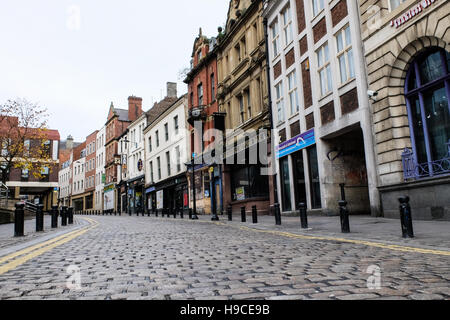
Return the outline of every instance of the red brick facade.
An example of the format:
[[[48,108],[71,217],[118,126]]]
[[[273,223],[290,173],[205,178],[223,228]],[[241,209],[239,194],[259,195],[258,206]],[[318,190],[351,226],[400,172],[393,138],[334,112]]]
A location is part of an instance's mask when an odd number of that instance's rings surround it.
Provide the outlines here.
[[[340,2],[331,9],[332,23],[333,27],[337,25],[340,21],[348,15],[347,2],[347,0],[341,0]]]
[[[295,57],[294,48],[293,48],[286,54],[285,58],[286,64],[286,69],[290,67],[295,61]]]
[[[309,59],[306,59],[301,65],[302,69],[303,89],[304,101],[305,109],[309,108],[312,104],[312,97],[311,82],[309,66]]]
[[[298,31],[299,35],[306,27],[305,17],[304,6],[304,0],[296,0],[297,17]]]
[[[274,65],[273,70],[274,75],[274,79],[276,79],[280,76],[282,72],[281,67],[281,61],[278,62],[278,63]]]
[[[354,88],[340,97],[340,99],[342,114],[346,114],[358,109],[359,104],[358,99],[357,88]]]
[[[331,122],[336,119],[335,118],[334,103],[335,102],[331,101],[320,109],[322,125],[324,125]]]
[[[313,27],[314,43],[317,43],[322,37],[326,35],[327,32],[326,21],[325,17],[324,17]]]
[[[218,78],[217,69],[217,61],[215,53],[209,53],[209,42],[206,37],[201,35],[195,40],[194,49],[192,56],[193,62],[193,68],[185,81],[188,86],[188,103],[189,109],[199,106],[199,87],[201,84],[203,91],[203,106],[207,106],[205,110],[207,118],[203,126],[203,133],[206,133],[210,129],[214,129],[214,123],[213,114],[219,111],[216,95],[217,95]],[[205,148],[211,144],[210,138],[206,136],[204,143]],[[194,144],[191,144],[191,153],[194,152]],[[200,51],[202,59],[198,60]],[[192,125],[189,130],[193,130]]]

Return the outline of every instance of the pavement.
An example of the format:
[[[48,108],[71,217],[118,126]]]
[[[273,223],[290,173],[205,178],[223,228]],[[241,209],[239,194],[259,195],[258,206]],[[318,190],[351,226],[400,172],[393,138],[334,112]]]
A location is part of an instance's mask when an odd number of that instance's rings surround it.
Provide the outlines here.
[[[24,300],[29,299],[148,300],[181,300],[190,299],[207,300],[252,299],[301,300],[334,299],[345,300],[388,299],[441,300],[450,299],[450,223],[445,221],[414,221],[416,239],[401,239],[400,221],[357,216],[350,216],[351,234],[340,234],[339,217],[308,217],[311,230],[301,231],[299,217],[282,217],[282,226],[276,226],[273,216],[258,217],[258,224],[253,224],[249,216],[246,223],[240,223],[240,217],[234,216],[234,221],[228,222],[226,216],[220,216],[220,222],[211,222],[211,216],[201,216],[197,221],[158,217],[116,216],[76,216],[74,226],[61,228],[37,235],[29,228],[28,240],[12,238],[13,225],[0,226],[0,299]]]

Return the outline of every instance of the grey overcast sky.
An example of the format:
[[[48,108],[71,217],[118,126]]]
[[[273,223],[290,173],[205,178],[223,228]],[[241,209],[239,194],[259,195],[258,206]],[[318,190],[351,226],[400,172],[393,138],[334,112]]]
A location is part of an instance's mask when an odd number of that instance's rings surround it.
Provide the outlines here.
[[[0,104],[18,97],[25,98],[48,108],[50,128],[59,130],[62,140],[70,134],[78,141],[82,141],[91,133],[104,125],[111,101],[117,107],[126,109],[128,95],[143,97],[143,107],[145,111],[166,94],[166,82],[175,80],[178,84],[178,94],[187,93],[187,87],[178,76],[179,71],[189,66],[194,41],[201,26],[206,36],[217,36],[217,27],[225,25],[229,0],[169,0],[163,1],[141,0],[1,0],[0,5]]]

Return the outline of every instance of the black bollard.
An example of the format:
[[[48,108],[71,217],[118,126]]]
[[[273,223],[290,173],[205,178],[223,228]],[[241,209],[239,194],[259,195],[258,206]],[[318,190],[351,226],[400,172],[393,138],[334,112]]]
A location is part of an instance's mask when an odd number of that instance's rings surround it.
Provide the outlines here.
[[[37,204],[36,217],[36,232],[40,232],[44,231],[44,218],[43,207],[45,207],[41,204],[39,204],[38,206]]]
[[[73,207],[69,207],[71,208],[68,208],[67,215],[68,213],[68,224],[71,225],[74,223]]]
[[[177,209],[175,208],[170,209],[173,211],[173,214],[175,220],[177,217]]]
[[[300,202],[298,206],[299,206],[300,215],[301,223],[301,228],[304,229],[308,229],[307,209],[307,204],[304,202]]]
[[[60,213],[61,217],[61,225],[63,226],[67,226],[67,208],[66,206],[62,206],[61,209]]]
[[[51,213],[51,228],[57,228],[58,226],[58,207],[56,206],[52,206]]]
[[[230,203],[227,207],[227,209],[228,221],[232,221],[232,206]]]
[[[274,213],[275,217],[276,225],[280,225],[282,224],[281,219],[281,215],[280,204],[276,203],[274,205],[274,211],[275,211]]]
[[[241,207],[241,222],[245,223],[246,221],[246,209],[245,207]]]
[[[193,210],[192,213],[192,220],[198,220],[199,218],[197,215],[196,211]]]
[[[253,224],[257,224],[258,222],[257,210],[257,206],[256,205],[252,207],[252,219]]]
[[[342,233],[350,233],[349,218],[349,212],[347,208],[347,201],[343,200],[341,200],[340,202],[339,200],[340,213],[341,227]]]
[[[180,209],[180,218],[183,219],[184,219],[184,209],[182,206]]]
[[[192,208],[189,208],[188,211],[189,219],[193,220],[192,219],[192,215],[193,217],[192,212]]]
[[[14,231],[15,229],[14,236],[16,237],[20,237],[24,236],[24,207],[25,207],[24,203],[19,202],[15,204],[15,213],[14,218],[15,226]]]
[[[409,203],[411,199],[407,196],[403,197],[399,198],[400,206],[400,216],[401,220],[402,234],[403,238],[414,238],[414,235],[412,219],[411,208]]]

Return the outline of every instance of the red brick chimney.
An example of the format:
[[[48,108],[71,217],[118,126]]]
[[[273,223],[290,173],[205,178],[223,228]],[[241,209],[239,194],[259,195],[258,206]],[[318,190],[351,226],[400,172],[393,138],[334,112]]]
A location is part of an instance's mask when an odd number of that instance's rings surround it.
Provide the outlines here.
[[[133,122],[134,121],[139,117],[143,114],[142,108],[142,98],[136,97],[131,95],[128,99],[128,119]]]

